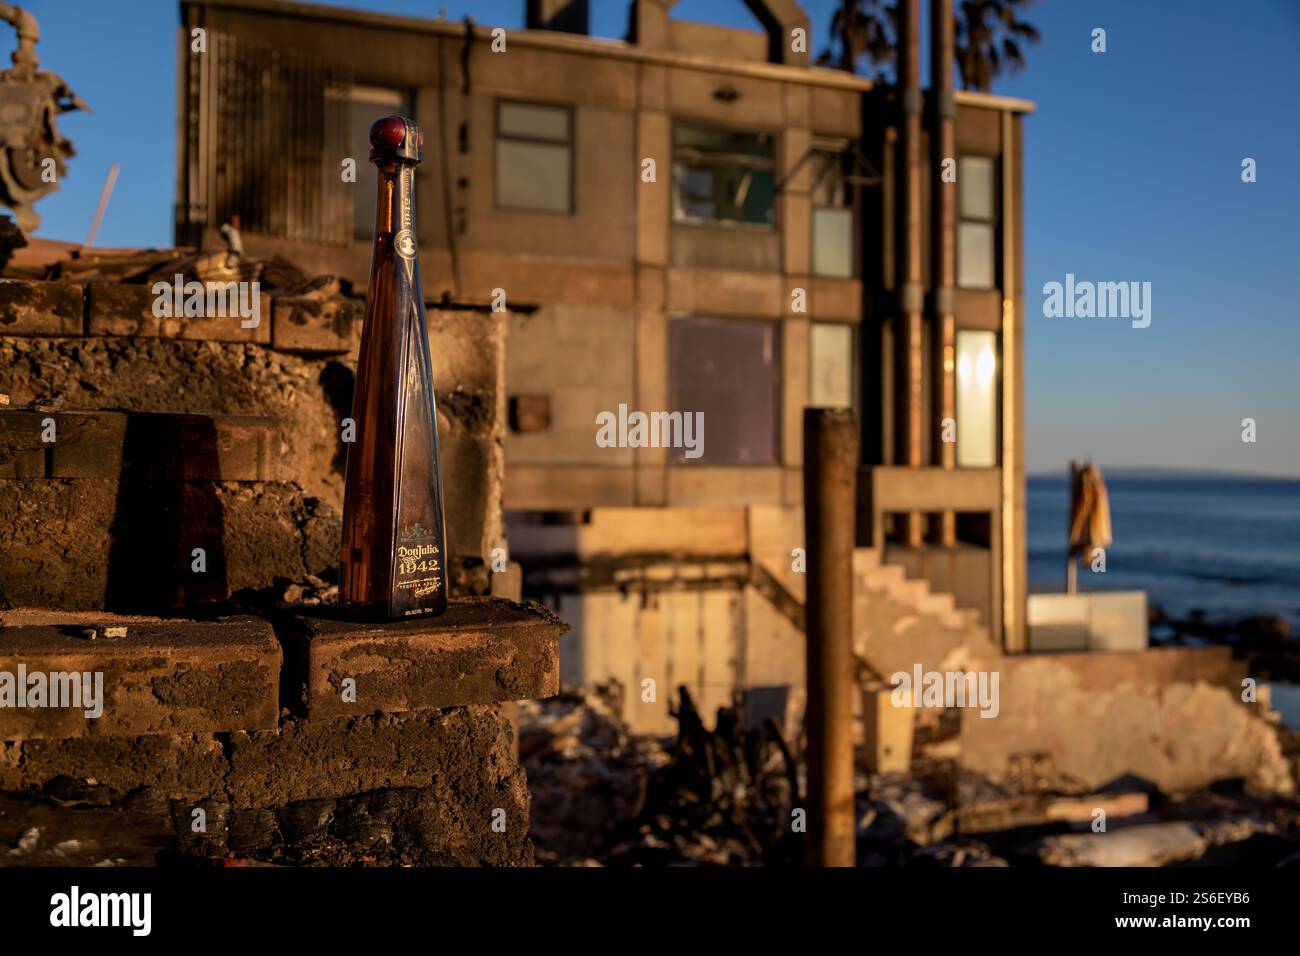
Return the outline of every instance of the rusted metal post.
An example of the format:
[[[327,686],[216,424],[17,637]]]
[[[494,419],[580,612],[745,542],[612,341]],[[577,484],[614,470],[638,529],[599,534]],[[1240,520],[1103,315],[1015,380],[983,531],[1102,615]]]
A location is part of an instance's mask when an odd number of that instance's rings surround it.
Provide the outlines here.
[[[939,175],[945,162],[956,162],[955,127],[955,103],[953,91],[954,37],[953,0],[931,0],[931,94],[933,102],[934,128],[931,133],[932,281],[933,288],[931,329],[932,441],[934,463],[946,469],[955,468],[955,442],[943,440],[945,420],[956,420],[955,374],[955,213],[957,183]],[[944,547],[956,545],[956,513],[949,508],[940,513],[939,540]]]
[[[856,862],[856,840],[853,744],[853,692],[856,685],[851,632],[856,476],[859,461],[858,430],[855,415],[848,409],[808,408],[804,414],[804,499],[807,560],[806,641],[807,822],[806,859],[810,866],[853,866]]]
[[[924,465],[923,450],[925,361],[922,343],[923,339],[924,278],[922,268],[922,94],[920,86],[920,0],[898,0],[898,57],[897,78],[899,86],[899,158],[896,179],[897,196],[896,215],[901,227],[895,256],[897,308],[895,321],[896,375],[896,464],[918,469]],[[898,516],[906,545],[919,548],[924,538],[924,513],[913,509]]]

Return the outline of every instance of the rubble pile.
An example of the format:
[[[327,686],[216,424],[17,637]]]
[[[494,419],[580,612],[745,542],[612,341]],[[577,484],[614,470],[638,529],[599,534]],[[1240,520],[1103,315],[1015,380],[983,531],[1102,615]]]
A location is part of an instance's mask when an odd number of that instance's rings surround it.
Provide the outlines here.
[[[805,787],[802,754],[771,725],[748,730],[740,707],[721,707],[710,731],[684,688],[671,712],[679,724],[676,738],[660,740],[630,735],[621,720],[621,688],[613,685],[520,704],[520,747],[532,794],[532,824],[537,860],[544,865],[636,865],[655,866],[800,865],[803,846],[791,820]],[[1137,779],[1119,779],[1096,793],[1057,769],[1048,753],[1027,752],[1014,759],[996,781],[961,767],[955,759],[916,756],[908,773],[857,773],[857,860],[864,867],[927,867],[1300,864],[1300,811],[1291,803],[1228,785],[1173,798]]]
[[[617,683],[565,692],[549,699],[521,701],[518,706],[519,759],[526,770],[532,798],[532,836],[539,865],[600,865],[607,853],[611,830],[640,811],[649,774],[670,758],[659,740],[631,735],[618,716],[622,691]]]
[[[678,704],[669,711],[678,723],[678,735],[669,750],[669,759],[648,777],[640,812],[615,830],[607,862],[620,865],[721,865],[790,864],[798,861],[802,846],[792,827],[792,811],[797,805],[798,765],[773,720],[756,729],[746,729],[741,707],[719,707],[713,731],[706,728],[689,692],[680,687]]]
[[[520,704],[520,749],[533,797],[532,831],[538,863],[553,865],[744,865],[793,862],[799,848],[789,831],[798,768],[776,729],[745,730],[739,708],[720,708],[714,730],[708,730],[684,687],[672,712],[680,727],[674,741],[632,736],[618,716],[622,689],[614,684]]]

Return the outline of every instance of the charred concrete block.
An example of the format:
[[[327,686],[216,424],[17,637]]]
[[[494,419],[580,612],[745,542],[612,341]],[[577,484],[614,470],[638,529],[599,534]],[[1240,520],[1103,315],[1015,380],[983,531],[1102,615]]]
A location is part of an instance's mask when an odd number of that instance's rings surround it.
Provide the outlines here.
[[[505,353],[505,313],[496,313],[479,310],[449,310],[430,308],[427,313],[430,344],[431,369],[439,397],[456,390],[493,394],[503,389]],[[504,411],[504,392],[501,405]]]
[[[251,289],[243,290],[243,299],[233,285],[229,290],[214,284],[206,284],[202,315],[183,315],[186,303],[182,293],[180,314],[177,310],[172,284],[162,295],[166,300],[166,308],[159,308],[160,296],[153,285],[126,284],[122,282],[92,282],[87,290],[88,304],[87,333],[93,336],[121,336],[202,339],[209,342],[254,342],[269,346],[272,323],[272,298],[261,290],[253,299]],[[77,332],[64,334],[82,334],[78,316]],[[247,306],[247,316],[239,311]]]
[[[125,475],[148,481],[274,481],[288,478],[285,456],[289,444],[285,422],[268,416],[201,415],[95,412],[49,412],[0,409],[0,478],[118,478]]]
[[[424,786],[437,779],[462,777],[472,763],[482,784],[495,788],[517,772],[511,754],[511,729],[494,706],[469,706],[400,714],[372,714],[351,718],[297,718],[284,720],[276,731],[231,734],[227,741],[230,766],[224,789],[234,806],[277,805],[303,799],[336,797],[385,787]]]
[[[247,342],[269,345],[272,337],[273,313],[273,300],[269,293],[259,292],[258,297],[250,302],[250,312],[256,311],[247,317],[237,314],[235,308],[229,305],[224,308],[225,314],[178,315],[160,317],[160,335],[165,338],[200,340],[212,342]]]
[[[444,616],[391,623],[360,623],[322,616],[302,616],[296,619],[298,646],[290,667],[300,670],[307,712],[314,717],[376,712],[393,712],[544,697],[559,693],[559,638],[568,628],[559,618],[538,604],[523,605],[492,597],[453,600]]]
[[[0,790],[38,790],[57,777],[66,776],[81,780],[91,779],[124,793],[138,786],[151,786],[174,797],[199,799],[222,792],[229,766],[224,739],[211,735],[142,735],[138,736],[103,736],[57,739],[34,739],[0,744]]]
[[[491,441],[467,435],[445,428],[439,435],[447,543],[452,557],[474,558],[485,563],[490,560],[492,547],[500,543],[491,530],[500,526],[500,497],[492,498],[492,487],[499,489],[499,471],[495,466],[495,457],[499,449]],[[484,480],[495,476],[498,481]],[[470,489],[482,489],[478,494]]]
[[[515,786],[515,776],[523,777],[513,759],[513,731],[494,706],[470,706],[402,714],[371,714],[350,718],[282,720],[275,730],[214,734],[34,739],[0,744],[0,790],[40,789],[59,776],[93,780],[126,794],[139,786],[151,786],[174,799],[196,801],[216,797],[238,808],[283,805],[297,800],[335,798],[381,788],[461,783],[465,793]]]
[[[184,481],[212,481],[235,482],[280,481],[292,478],[284,460],[289,446],[287,423],[269,416],[230,415],[190,415],[133,413],[128,417],[124,436],[123,473],[134,480],[153,482]],[[116,477],[58,471],[57,467],[52,477]]]
[[[79,478],[116,478],[122,471],[122,453],[128,417],[117,413],[75,413],[11,410],[0,410],[0,476],[10,478],[74,477]]]
[[[73,283],[4,279],[0,279],[0,335],[67,336],[82,335],[84,322],[84,299],[82,286]]]
[[[325,575],[338,565],[341,527],[337,511],[290,483],[183,481],[158,482],[99,479],[0,480],[0,596],[13,606],[43,606],[150,613],[189,603],[221,600],[240,589],[269,587],[279,579],[302,581],[307,574]],[[201,567],[196,567],[196,549],[203,549]]]
[[[127,336],[158,337],[161,333],[161,319],[153,313],[155,297],[148,286],[111,282],[91,282],[86,286],[87,309],[87,334],[94,336]]]
[[[171,735],[273,728],[278,717],[281,652],[269,623],[253,618],[235,618],[216,622],[175,621],[125,624],[125,637],[88,636],[114,632],[112,628],[91,629],[85,623],[6,628],[0,631],[0,740],[164,734]]]
[[[530,866],[534,860],[529,831],[530,798],[524,773],[513,756],[511,728],[495,707],[488,706],[325,720],[284,720],[277,730],[225,735],[85,738],[0,744],[0,789],[21,792],[0,795],[0,845],[15,847],[31,827],[39,827],[39,838],[0,858],[0,864],[51,861],[51,846],[66,833],[78,839],[85,852],[60,861],[93,864],[106,856],[93,848],[113,845],[111,856],[146,864],[158,850],[181,850],[190,856],[224,858],[229,852],[282,863]],[[146,831],[123,829],[126,811],[132,820],[153,822]],[[196,810],[202,810],[207,828],[198,834],[192,829]]]
[[[503,544],[503,483],[505,470],[504,449],[506,406],[505,383],[505,314],[480,311],[429,309],[428,318],[431,363],[439,410],[439,434],[443,452],[444,500],[457,503],[448,507],[448,541],[452,554],[489,561],[493,548]]]
[[[48,420],[54,417],[51,413],[27,412],[9,409],[0,409],[0,478],[41,478],[46,476],[48,455],[52,446],[42,438],[48,433]]]
[[[277,350],[308,353],[335,354],[349,354],[354,357],[358,354],[365,309],[364,301],[343,298],[279,297],[274,300],[272,343]]]

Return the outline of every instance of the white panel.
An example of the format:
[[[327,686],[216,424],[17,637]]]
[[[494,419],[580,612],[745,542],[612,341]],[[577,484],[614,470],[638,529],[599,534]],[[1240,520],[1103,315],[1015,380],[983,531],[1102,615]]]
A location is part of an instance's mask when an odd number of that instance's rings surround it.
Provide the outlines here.
[[[964,156],[959,159],[958,180],[961,218],[991,221],[994,217],[994,162],[992,158],[977,156]]]
[[[958,225],[957,238],[957,285],[963,288],[988,289],[994,288],[994,232],[991,224],[979,222],[962,222]]]
[[[853,215],[851,210],[842,208],[814,207],[812,223],[813,239],[813,270],[818,275],[848,278],[852,276],[853,230]]]
[[[957,335],[956,404],[957,445],[956,454],[958,467],[992,467],[996,466],[997,412],[997,341],[995,333],[980,331],[959,331]]]
[[[810,369],[810,404],[815,407],[852,407],[852,329],[848,324],[832,323],[812,323],[811,328]]]

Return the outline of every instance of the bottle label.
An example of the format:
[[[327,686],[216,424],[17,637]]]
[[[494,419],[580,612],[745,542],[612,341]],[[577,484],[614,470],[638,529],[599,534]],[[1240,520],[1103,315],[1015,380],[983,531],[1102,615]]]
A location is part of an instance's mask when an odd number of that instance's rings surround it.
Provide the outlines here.
[[[394,238],[394,248],[401,257],[409,260],[414,258],[416,250],[416,239],[413,229],[413,210],[412,206],[413,186],[413,168],[404,164],[399,171],[398,190],[399,188],[398,230]]]
[[[437,536],[417,524],[413,526],[404,526],[399,534],[396,552],[396,577],[393,585],[397,592],[407,592],[414,607],[402,609],[405,614],[422,613],[423,601],[436,594],[442,585],[442,571]]]
[[[395,236],[394,243],[394,247],[399,256],[409,260],[414,258],[416,247],[415,238],[413,232],[408,229],[401,229]]]

